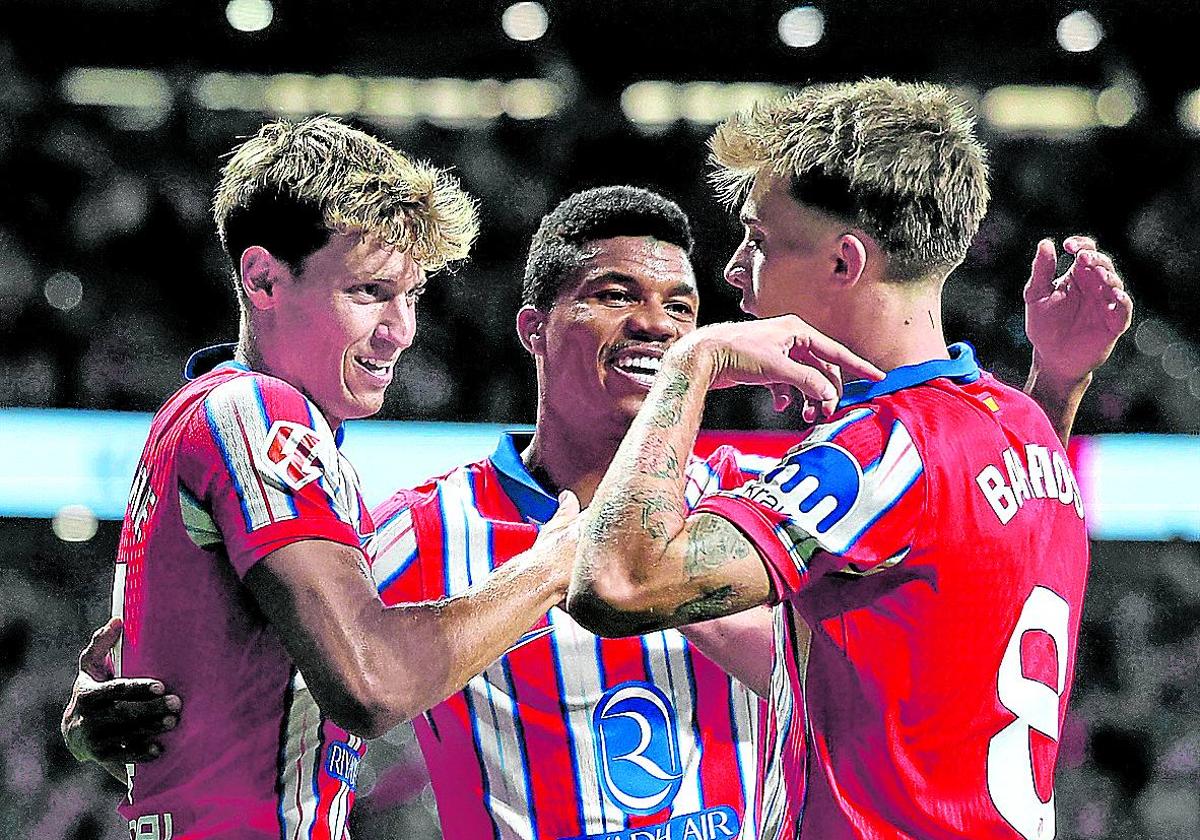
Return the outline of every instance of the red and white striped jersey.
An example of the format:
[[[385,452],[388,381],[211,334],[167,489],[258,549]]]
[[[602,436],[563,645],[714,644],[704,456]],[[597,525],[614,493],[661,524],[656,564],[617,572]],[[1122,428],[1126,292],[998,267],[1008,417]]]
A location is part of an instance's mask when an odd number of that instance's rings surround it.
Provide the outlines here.
[[[838,412],[760,479],[704,499],[696,510],[723,516],[737,525],[762,553],[779,604],[775,607],[775,657],[769,711],[761,743],[759,828],[761,838],[1022,838],[1046,840],[1055,836],[1053,775],[1075,658],[1089,556],[1082,502],[1066,456],[1046,417],[1028,397],[980,371],[968,345],[954,345],[950,358],[897,369],[882,382],[849,384]]]
[[[523,840],[688,838],[692,840],[725,840],[739,835],[745,802],[754,800],[754,742],[759,700],[691,647],[676,630],[623,639],[602,639],[586,631],[556,607],[465,689],[414,722],[431,776],[446,840]],[[433,599],[460,593],[533,543],[539,526],[552,516],[557,504],[526,471],[512,435],[504,436],[492,457],[398,494],[374,511],[379,527],[373,572],[384,603]],[[688,499],[693,505],[703,493],[746,480],[728,447],[689,465]],[[752,840],[758,836],[751,825],[740,836]]]
[[[294,541],[321,537],[360,549],[374,530],[359,493],[357,475],[338,450],[335,436],[315,406],[290,385],[227,360],[185,385],[157,412],[137,471],[121,533],[113,597],[114,614],[123,617],[125,630],[114,660],[118,675],[158,677],[187,703],[177,729],[160,736],[165,750],[155,762],[129,766],[130,793],[119,809],[135,837],[221,837],[343,839],[365,742],[323,718],[275,630],[263,619],[240,580],[259,559]],[[230,348],[210,348],[189,361],[189,379],[199,365],[233,357]]]

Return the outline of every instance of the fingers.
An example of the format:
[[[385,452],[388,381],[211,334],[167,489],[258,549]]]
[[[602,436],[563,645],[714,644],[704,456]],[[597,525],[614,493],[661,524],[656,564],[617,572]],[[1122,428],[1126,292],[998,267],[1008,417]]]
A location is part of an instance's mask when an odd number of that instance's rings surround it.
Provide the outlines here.
[[[85,691],[88,703],[96,706],[114,704],[120,702],[149,703],[157,701],[160,705],[171,701],[175,707],[164,706],[164,710],[178,711],[180,701],[179,696],[166,694],[165,685],[160,681],[149,678],[109,678]]]
[[[1026,302],[1043,299],[1053,292],[1054,288],[1057,255],[1053,241],[1047,238],[1040,241],[1037,247],[1031,268],[1030,278],[1025,287],[1024,294]]]
[[[98,680],[104,680],[111,676],[106,659],[121,636],[123,625],[121,619],[114,617],[94,632],[87,645],[80,654],[79,663],[79,670]]]
[[[877,381],[884,378],[884,372],[874,365],[833,339],[815,330],[797,317],[794,319],[803,326],[798,330],[793,351],[790,355],[794,359],[812,363],[821,362],[821,369],[828,374],[831,364],[840,370],[836,387],[840,388],[840,376],[849,374],[851,378],[859,378]]]
[[[793,403],[793,390],[788,386],[777,384],[772,384],[767,386],[772,395],[772,400],[773,410],[777,412],[783,412]]]
[[[790,387],[797,391],[814,406],[816,411],[827,416],[835,411],[839,395],[840,383],[831,381],[827,372],[816,367],[790,359],[784,359],[772,373],[771,379],[777,386]],[[792,398],[789,393],[789,405]]]
[[[127,735],[120,739],[114,739],[95,744],[93,751],[94,758],[103,763],[144,763],[154,760],[162,754],[163,748],[161,742],[152,737]]]
[[[565,518],[570,519],[578,515],[580,511],[580,506],[578,498],[571,490],[564,490],[558,495],[559,506],[553,517],[554,519]]]
[[[1082,250],[1097,250],[1097,244],[1094,238],[1084,235],[1073,235],[1064,240],[1063,244],[1064,250],[1073,255]]]

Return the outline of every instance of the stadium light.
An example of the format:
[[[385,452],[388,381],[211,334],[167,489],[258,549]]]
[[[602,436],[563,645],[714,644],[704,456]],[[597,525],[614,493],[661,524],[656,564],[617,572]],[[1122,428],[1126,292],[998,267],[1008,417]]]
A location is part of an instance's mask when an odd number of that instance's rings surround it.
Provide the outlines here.
[[[152,71],[98,68],[75,68],[65,73],[62,84],[62,93],[67,102],[74,104],[159,111],[169,109],[172,101],[172,92],[169,84],[162,74]]]
[[[1200,134],[1200,89],[1191,92],[1181,99],[1178,109],[1178,116],[1180,124],[1184,129],[1193,134]]]
[[[68,311],[73,309],[81,303],[83,295],[83,288],[81,280],[70,272],[62,271],[54,274],[49,277],[44,285],[43,292],[48,303],[53,307],[61,311]]]
[[[824,33],[824,14],[815,6],[802,6],[790,9],[782,14],[778,22],[778,33],[782,42],[790,48],[806,48],[814,46],[819,43]]]
[[[1096,48],[1104,36],[1104,31],[1099,22],[1090,12],[1079,10],[1070,13],[1061,19],[1057,27],[1057,38],[1060,45],[1066,52],[1087,52]]]
[[[510,39],[524,42],[537,41],[547,32],[549,20],[547,12],[540,2],[519,2],[511,5],[502,13],[501,24],[504,32]]]
[[[61,540],[65,542],[85,542],[94,537],[98,529],[98,521],[96,515],[89,507],[79,504],[69,504],[57,511],[51,522],[52,531]]]
[[[230,0],[226,7],[225,12],[228,23],[236,30],[243,32],[256,32],[267,28],[273,20],[274,12],[273,6],[270,0]]]
[[[1101,91],[1098,95],[1096,101],[1096,111],[1101,124],[1112,127],[1122,127],[1128,124],[1136,114],[1138,107],[1137,97],[1135,91],[1122,85],[1115,85]]]

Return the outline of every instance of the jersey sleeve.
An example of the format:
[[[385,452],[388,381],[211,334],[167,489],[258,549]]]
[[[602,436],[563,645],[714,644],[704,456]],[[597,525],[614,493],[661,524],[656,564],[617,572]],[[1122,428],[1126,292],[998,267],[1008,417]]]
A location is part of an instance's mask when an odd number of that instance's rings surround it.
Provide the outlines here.
[[[377,524],[374,556],[371,568],[373,581],[381,599],[387,605],[426,600],[431,597],[426,591],[419,557],[415,509],[421,497],[417,492],[402,489],[373,510],[372,517]]]
[[[191,534],[196,517],[211,519],[211,532],[225,548],[236,573],[241,577],[259,560],[282,547],[305,539],[324,539],[361,549],[363,536],[356,529],[353,511],[360,502],[355,477],[344,471],[331,429],[314,405],[290,385],[272,377],[242,376],[213,388],[193,415],[181,451],[183,468],[180,473],[184,518]]]
[[[771,469],[731,491],[725,489],[702,500],[693,511],[718,515],[734,523],[758,549],[772,581],[774,601],[784,600],[799,591],[816,575],[834,572],[859,576],[880,572],[902,561],[910,550],[925,513],[926,478],[922,459],[907,429],[897,417],[885,416],[874,407],[855,410],[826,425],[815,427],[807,437]]]
[[[685,501],[688,511],[694,509],[701,500],[718,492],[732,490],[761,475],[765,462],[772,467],[775,460],[747,455],[728,445],[722,445],[714,450],[706,459],[692,458],[685,472]]]

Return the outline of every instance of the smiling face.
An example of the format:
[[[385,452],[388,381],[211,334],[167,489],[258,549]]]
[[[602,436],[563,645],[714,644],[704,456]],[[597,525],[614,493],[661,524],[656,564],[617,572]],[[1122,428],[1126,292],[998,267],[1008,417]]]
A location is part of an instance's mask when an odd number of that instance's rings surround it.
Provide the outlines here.
[[[547,314],[525,309],[523,315],[537,313],[532,341],[526,333],[526,342],[540,358],[541,399],[548,410],[594,428],[607,419],[625,428],[641,405],[659,369],[661,356],[674,341],[695,329],[699,303],[693,270],[687,253],[678,246],[647,237],[628,236],[595,240],[585,246],[592,255],[565,285]]]
[[[760,177],[755,182],[739,213],[745,235],[724,270],[725,280],[742,292],[741,309],[759,318],[795,313],[814,325],[827,322],[832,289],[828,281],[838,270],[839,239],[847,227],[832,217],[799,203],[792,197],[786,181]]]
[[[261,304],[262,292],[249,294],[255,313],[255,343],[267,372],[286,380],[310,398],[319,407],[333,428],[345,420],[370,416],[380,410],[398,355],[412,343],[415,331],[415,305],[425,283],[425,274],[407,252],[356,233],[336,234],[304,261],[298,275],[268,256],[278,274],[271,284],[268,305]]]

